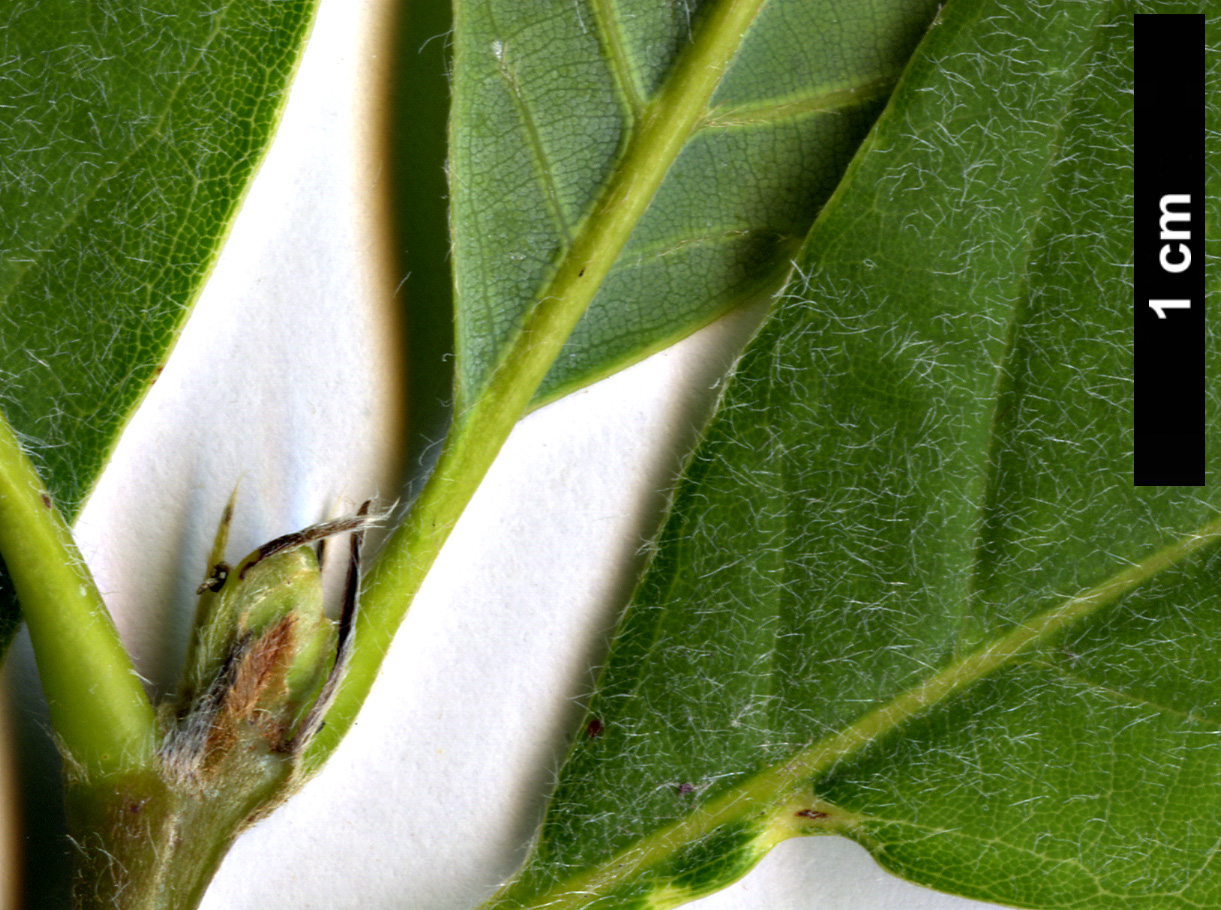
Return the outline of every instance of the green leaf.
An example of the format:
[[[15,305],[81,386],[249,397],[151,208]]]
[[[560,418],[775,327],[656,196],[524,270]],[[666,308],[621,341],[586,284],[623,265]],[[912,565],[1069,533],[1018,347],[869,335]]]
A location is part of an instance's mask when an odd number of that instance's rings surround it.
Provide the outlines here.
[[[808,240],[780,309],[749,348],[685,477],[649,568],[625,616],[527,866],[487,907],[670,907],[730,883],[786,836],[836,833],[858,840],[890,871],[949,892],[1026,907],[1186,908],[1221,904],[1221,877],[1211,860],[1221,838],[1220,665],[1215,647],[1221,504],[1215,488],[1134,488],[1131,475],[1132,12],[1199,12],[1195,3],[1051,2],[1032,8],[1006,0],[968,0],[947,5]],[[1208,388],[1209,476],[1221,469],[1218,385]],[[1214,66],[1207,113],[1210,137],[1221,129],[1221,90]],[[1221,182],[1211,161],[1208,224],[1215,225]],[[1213,333],[1220,329],[1215,277],[1208,302]],[[1221,17],[1210,11],[1208,42],[1216,52]]]
[[[817,85],[798,96],[760,97],[755,77],[788,48],[789,68],[770,74],[775,84],[791,83],[815,57],[792,40],[790,16],[811,24],[813,8],[803,4],[771,5],[762,0],[720,0],[703,7],[694,24],[640,94],[626,88],[639,76],[618,32],[610,5],[556,3],[553,8],[457,4],[451,182],[456,253],[457,347],[455,418],[435,466],[401,523],[366,571],[349,664],[318,736],[310,744],[307,766],[316,768],[347,731],[371,686],[395,631],[445,541],[516,422],[546,391],[555,364],[578,363],[563,351],[593,350],[580,325],[612,325],[616,337],[644,337],[630,325],[647,323],[664,299],[641,287],[642,249],[633,246],[656,218],[689,224],[693,210],[678,189],[693,156],[705,163],[719,136],[760,138],[782,124],[813,122],[820,140],[844,142],[861,94],[853,84]],[[615,153],[596,165],[588,157],[594,118],[582,99],[598,98],[597,84],[612,103],[618,90],[631,111],[631,127],[613,131]],[[776,167],[761,168],[759,177],[736,172],[725,190],[707,169],[696,196],[734,199],[735,218],[752,208],[732,191],[744,185],[773,189],[768,205],[784,210],[798,184],[776,191]],[[624,265],[637,271],[632,290],[638,313],[600,311],[596,299]],[[866,29],[856,54],[881,65],[911,29]],[[675,264],[706,240],[685,233],[666,238],[666,275],[681,273]],[[777,157],[798,175],[809,165],[799,143]],[[912,8],[903,3],[904,13],[868,20],[875,25],[911,24]],[[813,157],[819,181],[833,179],[825,160]],[[774,280],[791,267],[786,258],[770,260]],[[597,345],[604,369],[612,368],[609,343]],[[733,156],[726,156],[713,169],[732,170]],[[703,284],[688,300],[708,301]],[[559,71],[554,65],[566,48],[570,58]],[[639,356],[648,346],[633,341],[630,346]],[[633,29],[650,16],[629,17]],[[545,222],[553,233],[549,241],[540,232]],[[708,275],[707,263],[688,273]],[[599,57],[597,34],[608,52]]]
[[[271,135],[315,7],[315,0],[225,0],[165,0],[136,4],[98,0],[15,0],[0,16],[0,261],[0,406],[35,458],[49,489],[67,518],[74,518],[131,415],[156,377],[216,257],[220,242]],[[4,592],[5,615],[5,644],[15,624],[16,610]]]
[[[270,135],[312,14],[313,0],[156,3],[155,7],[90,0],[20,0],[6,10],[0,79],[8,115],[0,122],[1,208],[6,214],[0,246],[0,311],[5,319],[0,344],[5,412],[41,456],[46,481],[67,514],[75,513],[133,408],[152,381],[217,253],[218,245]]]
[[[770,296],[786,278],[792,256],[889,92],[935,6],[924,0],[877,0],[865,6],[816,0],[765,4],[700,120],[622,251],[603,246],[597,252],[611,268],[581,322],[535,396],[536,405],[564,394],[682,337],[742,302]],[[527,3],[510,0],[456,3],[454,104],[452,116],[451,189],[456,289],[456,382],[458,406],[478,400],[536,301],[554,294],[565,262],[583,250],[583,239],[598,235],[615,210],[606,205],[616,179],[633,157],[660,159],[661,150],[643,142],[653,113],[664,113],[664,95],[674,87],[677,63],[717,4],[644,0],[555,0]]]

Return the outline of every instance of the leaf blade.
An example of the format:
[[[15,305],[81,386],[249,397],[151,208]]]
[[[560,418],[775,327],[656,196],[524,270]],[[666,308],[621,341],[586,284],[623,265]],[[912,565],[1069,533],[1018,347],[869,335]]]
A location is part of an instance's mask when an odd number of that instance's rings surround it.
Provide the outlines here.
[[[1024,906],[1193,906],[1214,901],[1221,885],[1206,869],[1217,836],[1215,797],[1184,781],[1216,778],[1206,745],[1215,731],[1216,663],[1197,644],[1218,565],[1215,553],[1198,553],[1020,656],[1017,650],[961,695],[873,731],[826,766],[805,766],[803,743],[835,744],[921,690],[1026,629],[1050,600],[1097,583],[1217,516],[1217,496],[1194,490],[1133,491],[1126,459],[1131,429],[1124,372],[1131,233],[1122,86],[1130,79],[1131,8],[1125,4],[1057,4],[1033,43],[1027,13],[998,2],[948,5],[840,191],[815,226],[790,294],[745,357],[681,489],[658,552],[622,624],[590,710],[600,735],[577,738],[531,861],[491,907],[675,905],[733,880],[785,834],[839,832],[854,837],[899,875],[957,893]],[[669,844],[625,880],[610,872],[646,844]],[[1172,648],[1178,669],[1153,670],[1149,638]],[[1177,839],[1166,818],[1148,820],[1163,805],[1188,832]],[[1117,757],[1089,756],[1088,745],[1113,743]],[[1103,679],[1070,680],[1088,662]],[[1146,754],[1158,757],[1165,770],[1144,770]],[[1038,873],[1012,874],[1018,858]],[[1015,212],[1006,199],[1036,200]],[[1218,121],[1214,86],[1209,123]]]
[[[219,5],[201,2],[134,6],[70,0],[47,3],[22,0],[5,8],[0,73],[7,115],[0,122],[0,208],[7,214],[0,232],[0,406],[21,438],[66,519],[76,517],[129,418],[150,388],[185,321],[272,133],[317,0],[290,0],[274,4],[234,0]],[[0,654],[19,624],[19,610],[7,585],[0,599]]]
[[[214,260],[219,244],[268,141],[313,12],[313,0],[266,4],[235,0],[222,4],[164,4],[163,11],[63,0],[57,3],[19,3],[8,10],[5,80],[17,117],[6,118],[0,140],[10,177],[2,184],[0,204],[9,213],[0,261],[0,309],[5,321],[0,357],[6,414],[40,459],[49,487],[67,515],[75,515],[127,418],[153,380]]]
[[[722,113],[714,128],[697,129],[531,405],[537,407],[667,345],[742,303],[771,296],[785,278],[792,253],[821,202],[826,198],[927,20],[931,3],[877,3],[866,17],[845,17],[833,39],[808,26],[823,13],[824,3],[804,2],[766,5],[712,101]],[[664,86],[673,82],[671,69],[714,5],[599,1],[523,7],[507,3],[459,5],[451,163],[457,323],[457,383],[460,401],[476,398],[514,334],[590,215]],[[780,90],[786,99],[818,93],[840,89],[838,113],[788,109],[777,123],[731,117],[732,112],[760,107]]]
[[[740,3],[723,0],[711,6],[698,34],[680,54],[672,74],[628,142],[618,167],[601,188],[590,216],[584,220],[509,343],[499,353],[493,370],[476,392],[464,388],[460,368],[456,385],[456,416],[437,463],[404,520],[385,545],[365,576],[350,662],[327,716],[325,725],[308,749],[307,763],[313,768],[339,743],[369,691],[391,639],[437,555],[516,422],[522,416],[635,229],[708,106],[764,0]],[[518,88],[503,45],[497,40],[489,46],[499,77],[516,96]],[[523,155],[537,152],[537,130],[527,127]],[[528,120],[531,115],[515,96],[508,105]],[[468,30],[460,7],[457,19],[459,35]],[[461,72],[465,51],[459,41],[457,63]],[[564,217],[557,207],[543,219]]]

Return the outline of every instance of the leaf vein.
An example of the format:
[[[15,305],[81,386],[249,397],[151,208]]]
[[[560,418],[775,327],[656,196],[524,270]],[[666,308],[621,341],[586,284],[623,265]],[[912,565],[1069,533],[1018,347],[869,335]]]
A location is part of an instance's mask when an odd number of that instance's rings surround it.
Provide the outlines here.
[[[611,0],[591,0],[591,6],[599,36],[607,55],[612,75],[626,103],[633,120],[638,120],[646,107],[646,103],[630,63]]]
[[[738,106],[720,106],[710,111],[701,127],[708,129],[725,129],[773,124],[778,121],[819,114],[838,113],[888,98],[898,80],[898,72],[893,72],[859,84],[836,88],[828,88],[815,92],[789,98]]]
[[[1207,724],[1214,727],[1218,721],[1196,712],[1185,711],[1104,684],[1072,672],[1047,660],[1034,658],[1030,660],[1030,664],[1053,674],[1060,679],[1106,697],[1113,701],[1134,706],[1148,707],[1160,713],[1180,718],[1194,724]]]
[[[989,518],[1000,495],[1002,475],[1000,460],[1003,432],[1001,421],[1011,409],[1007,399],[1016,395],[1011,365],[1018,353],[1022,319],[1030,312],[1030,276],[1032,259],[1042,248],[1039,242],[1048,228],[1045,216],[1049,213],[1048,196],[1056,178],[1066,139],[1066,120],[1081,97],[1085,70],[1092,53],[1086,53],[1078,64],[1071,91],[1064,94],[1059,114],[1052,125],[1053,136],[1048,145],[1048,170],[1040,188],[1040,196],[1033,208],[1031,227],[1026,233],[1019,269],[1015,277],[1016,300],[1010,311],[1002,353],[996,367],[991,401],[992,411],[981,461],[983,481],[979,496],[971,571],[967,584],[967,596],[963,601],[955,649],[962,648],[982,587],[982,570],[988,545]],[[1093,51],[1101,31],[1096,22]]]
[[[508,60],[508,51],[503,42],[498,42],[493,46],[499,75],[506,85],[522,126],[526,142],[531,154],[535,169],[543,189],[552,222],[562,237],[565,248],[572,244],[572,226],[564,214],[560,193],[530,106]]]
[[[602,894],[638,872],[725,825],[759,814],[790,798],[802,786],[823,775],[881,738],[1001,669],[1034,646],[1070,628],[1166,570],[1221,540],[1221,517],[1098,584],[1049,609],[997,639],[958,659],[837,733],[811,745],[783,763],[767,768],[735,787],[722,792],[683,817],[658,830],[598,866],[574,876],[539,896],[532,906],[580,907],[586,895]]]

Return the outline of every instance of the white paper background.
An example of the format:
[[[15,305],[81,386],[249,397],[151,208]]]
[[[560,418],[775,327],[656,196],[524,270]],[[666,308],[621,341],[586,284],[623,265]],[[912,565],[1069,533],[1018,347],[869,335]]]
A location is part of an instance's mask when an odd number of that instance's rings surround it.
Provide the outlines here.
[[[652,530],[670,477],[750,320],[741,316],[528,418],[518,427],[452,537],[403,627],[360,719],[322,774],[289,804],[242,837],[226,860],[204,903],[205,910],[382,910],[469,910],[520,862],[615,616],[627,595],[639,545]],[[386,270],[376,94],[387,58],[387,0],[325,0],[279,132],[193,318],[77,525],[80,544],[146,677],[159,689],[170,684],[187,637],[187,621],[219,513],[235,482],[242,484],[229,554],[234,558],[272,537],[351,509],[368,495],[395,498],[401,437],[395,277]],[[925,910],[986,906],[908,886],[879,870],[863,850],[841,839],[787,841],[739,884],[691,906],[703,910]],[[11,663],[18,713],[28,727],[40,710],[28,646],[21,642]]]

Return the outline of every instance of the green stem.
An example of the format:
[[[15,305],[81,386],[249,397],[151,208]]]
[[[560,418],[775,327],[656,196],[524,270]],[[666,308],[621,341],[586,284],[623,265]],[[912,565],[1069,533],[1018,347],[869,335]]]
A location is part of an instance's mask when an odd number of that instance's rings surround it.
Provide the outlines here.
[[[71,533],[7,421],[0,414],[0,549],[27,622],[42,684],[48,700],[52,725],[67,756],[84,772],[109,774],[147,766],[154,751],[156,724],[153,711],[101,597],[71,537]]]
[[[393,535],[366,575],[348,671],[320,732],[306,754],[306,769],[317,767],[341,740],[367,695],[394,634],[446,539],[511,431],[521,416],[652,200],[674,160],[707,113],[709,102],[764,0],[720,0],[709,11],[703,26],[680,58],[665,86],[649,105],[594,213],[585,220],[485,388],[458,414],[437,465],[403,525]]]

